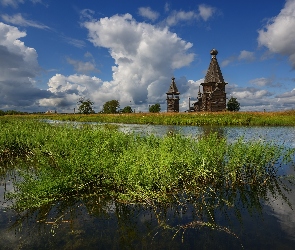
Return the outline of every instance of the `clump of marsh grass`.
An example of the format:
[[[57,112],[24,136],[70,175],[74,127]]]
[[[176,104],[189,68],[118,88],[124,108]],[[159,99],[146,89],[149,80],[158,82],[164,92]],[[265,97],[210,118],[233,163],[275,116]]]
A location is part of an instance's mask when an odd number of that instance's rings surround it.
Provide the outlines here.
[[[204,191],[221,189],[226,187],[232,192],[232,190],[242,188],[250,190],[255,189],[259,184],[259,191],[263,191],[263,185],[277,175],[278,168],[277,164],[283,155],[288,160],[293,152],[284,148],[270,143],[260,142],[245,142],[241,139],[233,143],[227,143],[225,139],[213,134],[196,139],[186,138],[180,135],[168,135],[161,138],[152,135],[143,137],[132,134],[127,135],[112,129],[93,128],[93,126],[83,126],[78,129],[70,125],[58,126],[52,126],[34,121],[17,121],[2,127],[2,132],[6,137],[1,139],[0,146],[2,154],[9,151],[22,167],[19,171],[25,181],[15,184],[18,191],[11,196],[15,201],[14,206],[19,209],[26,209],[32,207],[36,207],[70,197],[80,197],[86,193],[105,194],[111,195],[116,200],[122,202],[144,202],[148,199],[160,202],[170,201],[172,197],[181,193],[193,195]],[[23,154],[27,157],[17,157]],[[273,186],[274,191],[278,190]]]

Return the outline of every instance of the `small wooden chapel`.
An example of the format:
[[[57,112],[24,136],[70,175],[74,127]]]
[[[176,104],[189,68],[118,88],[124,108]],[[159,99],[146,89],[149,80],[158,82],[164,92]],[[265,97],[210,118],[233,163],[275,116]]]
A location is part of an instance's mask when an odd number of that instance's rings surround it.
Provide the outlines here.
[[[211,61],[205,77],[204,82],[200,84],[203,88],[203,93],[201,93],[199,86],[198,98],[197,102],[193,103],[194,111],[213,111],[213,112],[226,110],[226,97],[225,86],[227,83],[225,82],[220,68],[216,57],[218,53],[217,49],[212,49],[210,53],[211,55]]]

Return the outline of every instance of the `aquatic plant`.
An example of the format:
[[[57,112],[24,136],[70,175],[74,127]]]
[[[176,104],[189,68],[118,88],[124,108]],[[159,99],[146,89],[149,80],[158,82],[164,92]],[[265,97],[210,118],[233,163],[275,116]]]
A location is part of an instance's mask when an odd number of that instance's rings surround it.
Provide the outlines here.
[[[259,141],[245,142],[241,139],[233,143],[228,143],[225,139],[213,134],[195,139],[182,137],[181,135],[168,135],[161,138],[152,135],[144,137],[132,134],[125,134],[112,129],[104,129],[100,127],[87,125],[77,128],[71,125],[54,126],[31,120],[13,120],[1,125],[0,154],[2,158],[9,156],[12,162],[17,162],[19,174],[23,176],[23,182],[15,183],[18,192],[11,194],[16,209],[24,210],[33,207],[38,207],[71,197],[79,197],[86,194],[110,195],[116,200],[122,202],[144,202],[148,199],[163,202],[169,201],[177,194],[182,193],[186,195],[226,187],[232,192],[235,188],[242,188],[250,190],[259,184],[262,192],[263,184],[273,177],[277,176],[278,167],[276,163],[283,157],[290,160],[293,150],[269,143]],[[276,187],[272,187],[274,192],[278,191]]]

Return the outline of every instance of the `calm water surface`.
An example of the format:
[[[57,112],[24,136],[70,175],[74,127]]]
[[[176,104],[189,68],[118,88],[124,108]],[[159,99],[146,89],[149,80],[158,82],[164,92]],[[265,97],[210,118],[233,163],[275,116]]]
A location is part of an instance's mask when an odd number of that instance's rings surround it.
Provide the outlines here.
[[[244,249],[294,249],[295,243],[295,213],[282,197],[272,198],[270,202],[264,203],[261,199],[261,207],[249,201],[242,203],[237,202],[236,208],[219,207],[214,211],[219,227],[214,229],[198,226],[198,218],[194,217],[195,212],[193,206],[184,207],[180,206],[162,207],[140,207],[142,206],[116,204],[111,200],[96,198],[80,200],[70,200],[66,202],[57,203],[55,209],[47,211],[30,211],[26,214],[18,215],[8,208],[10,204],[5,201],[5,192],[13,191],[12,181],[17,177],[13,171],[0,175],[0,249]],[[170,133],[180,133],[186,136],[196,137],[208,133],[212,130],[232,141],[242,136],[247,140],[259,140],[274,141],[279,144],[283,144],[290,148],[295,148],[295,127],[194,127],[135,125],[119,124],[119,130],[129,133],[133,132],[141,134],[154,134],[161,136]],[[291,191],[285,193],[291,205],[295,208],[295,186],[290,186]],[[294,164],[284,165],[281,174],[294,174]],[[190,228],[191,222],[195,222],[195,228]],[[226,233],[225,228],[231,229]]]

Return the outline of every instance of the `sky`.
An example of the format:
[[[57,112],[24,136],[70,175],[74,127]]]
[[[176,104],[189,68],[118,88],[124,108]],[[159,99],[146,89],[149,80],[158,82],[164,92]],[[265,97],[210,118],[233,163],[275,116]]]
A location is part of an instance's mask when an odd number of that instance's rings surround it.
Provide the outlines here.
[[[226,0],[181,1],[143,0],[108,1],[78,0],[0,0],[0,109],[30,112],[43,112],[54,109],[59,113],[77,111],[79,97],[93,100],[95,113],[101,111],[104,103],[114,99],[119,100],[120,108],[130,106],[137,112],[145,112],[151,104],[160,103],[162,111],[166,112],[166,95],[173,76],[180,92],[180,111],[188,110],[188,97],[193,103],[197,98],[199,86],[203,81],[211,59],[210,51],[214,48],[219,52],[217,57],[226,85],[227,98],[236,97],[243,111],[266,111],[289,110],[295,108],[295,0],[275,0],[268,4],[263,0],[244,0],[240,1]]]

